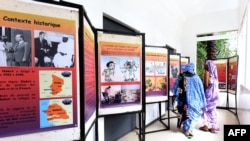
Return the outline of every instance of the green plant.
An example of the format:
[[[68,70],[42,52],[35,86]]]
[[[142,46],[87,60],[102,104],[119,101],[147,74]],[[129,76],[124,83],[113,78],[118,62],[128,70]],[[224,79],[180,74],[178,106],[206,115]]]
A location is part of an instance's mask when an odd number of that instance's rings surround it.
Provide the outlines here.
[[[231,40],[227,39],[221,39],[219,40],[215,40],[215,47],[216,49],[207,49],[208,41],[198,41],[197,44],[197,67],[196,65],[197,70],[196,71],[200,78],[203,80],[204,76],[204,70],[205,60],[209,57],[208,53],[208,51],[213,51],[209,53],[210,54],[210,58],[213,59],[218,58],[216,59],[222,58],[226,58],[237,55],[237,48],[231,49],[229,48]],[[214,51],[216,50],[216,52]]]

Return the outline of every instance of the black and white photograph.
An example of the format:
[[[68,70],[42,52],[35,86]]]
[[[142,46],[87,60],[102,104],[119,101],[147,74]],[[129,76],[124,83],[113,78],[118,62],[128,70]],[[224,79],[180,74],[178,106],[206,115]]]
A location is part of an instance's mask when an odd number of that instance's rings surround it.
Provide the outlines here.
[[[35,39],[34,37],[35,58],[35,66],[38,67],[49,67],[66,68],[70,68],[74,67],[74,56],[75,58],[74,51],[74,36],[69,34],[58,33],[54,32],[38,30],[34,30]]]
[[[32,53],[31,44],[31,30],[12,28],[4,27],[0,27],[2,31],[2,32],[0,35],[0,66],[6,67],[15,66],[29,67],[32,66],[31,51]]]

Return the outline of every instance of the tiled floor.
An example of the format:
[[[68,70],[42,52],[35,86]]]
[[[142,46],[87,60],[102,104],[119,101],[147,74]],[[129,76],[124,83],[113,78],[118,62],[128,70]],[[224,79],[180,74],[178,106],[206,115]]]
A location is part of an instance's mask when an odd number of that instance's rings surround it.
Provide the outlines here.
[[[224,136],[223,133],[224,125],[227,124],[239,124],[237,118],[235,114],[227,110],[223,109],[217,109],[218,115],[218,122],[220,129],[221,130],[217,133],[213,134],[209,132],[205,132],[198,129],[202,124],[201,120],[198,122],[195,128],[194,132],[194,136],[192,139],[188,139],[182,132],[178,131],[177,130],[176,125],[177,119],[173,117],[170,121],[170,130],[149,133],[147,132],[157,130],[165,128],[164,127],[158,120],[146,128],[145,141],[223,141]],[[135,130],[126,135],[117,141],[139,141],[138,132],[138,130]],[[167,124],[167,119],[166,122]]]

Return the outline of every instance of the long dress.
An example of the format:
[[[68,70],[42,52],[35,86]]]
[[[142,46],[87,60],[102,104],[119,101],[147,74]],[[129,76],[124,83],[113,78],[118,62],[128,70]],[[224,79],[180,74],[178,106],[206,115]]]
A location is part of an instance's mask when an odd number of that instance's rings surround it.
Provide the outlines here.
[[[178,113],[177,128],[179,128],[180,129],[183,122],[187,119],[188,119],[187,111],[187,107],[186,90],[186,80],[185,73],[181,73],[178,77],[178,83],[179,81],[178,88],[178,94],[179,92],[178,98],[178,102],[179,100],[177,107]]]
[[[201,116],[202,112],[202,108],[204,108],[206,104],[204,89],[203,84],[200,78],[196,74],[187,72],[183,72],[185,73],[186,92],[184,94],[187,96],[182,95],[181,97],[180,92],[179,85],[180,81],[179,76],[174,85],[173,92],[178,102],[178,111],[180,116],[179,117],[177,126],[179,129],[181,123],[183,124],[183,128],[185,132],[187,131],[191,131],[193,130],[195,125],[198,121]]]
[[[211,128],[217,131],[219,131],[219,128],[217,124],[217,114],[216,109],[217,103],[219,99],[218,94],[219,94],[218,81],[217,69],[215,64],[210,60],[209,59],[206,63],[207,67],[208,65],[209,77],[209,83],[205,93],[207,105],[206,106],[203,110],[202,119],[203,119],[203,123],[205,126],[206,124],[208,128]]]

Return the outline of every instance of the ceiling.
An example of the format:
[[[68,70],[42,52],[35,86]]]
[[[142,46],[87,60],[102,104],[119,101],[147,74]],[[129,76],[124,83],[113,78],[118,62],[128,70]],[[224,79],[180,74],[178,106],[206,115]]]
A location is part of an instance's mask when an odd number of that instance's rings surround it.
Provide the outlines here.
[[[239,4],[241,0],[173,0],[180,9],[180,10],[186,17],[191,16],[205,14],[207,14],[222,11],[236,9],[239,7]]]

